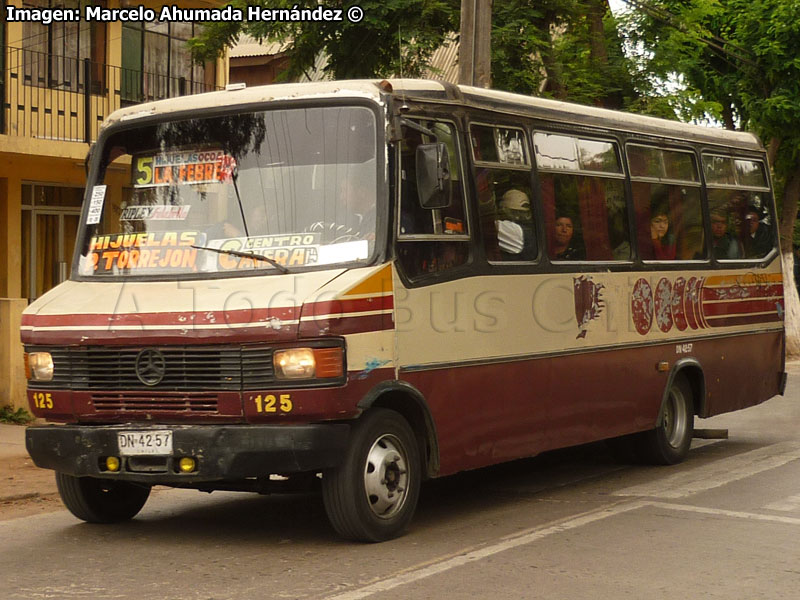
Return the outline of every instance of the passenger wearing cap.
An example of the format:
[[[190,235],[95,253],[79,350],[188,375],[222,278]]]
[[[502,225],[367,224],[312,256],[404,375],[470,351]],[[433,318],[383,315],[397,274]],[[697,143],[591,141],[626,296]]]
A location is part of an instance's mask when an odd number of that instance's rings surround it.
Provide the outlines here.
[[[503,260],[526,261],[536,259],[536,248],[530,199],[523,191],[516,189],[510,189],[503,194],[498,204],[496,225],[498,245],[501,251]]]
[[[757,206],[750,204],[747,209],[745,217],[745,230],[747,234],[745,237],[745,254],[746,258],[761,258],[767,255],[773,246],[771,232],[769,226],[761,221],[761,211]]]

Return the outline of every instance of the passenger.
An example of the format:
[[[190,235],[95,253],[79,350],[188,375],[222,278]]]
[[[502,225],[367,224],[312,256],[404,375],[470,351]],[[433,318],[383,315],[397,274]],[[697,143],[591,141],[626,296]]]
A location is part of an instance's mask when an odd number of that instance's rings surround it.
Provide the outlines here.
[[[747,235],[745,238],[745,254],[746,258],[760,258],[766,256],[772,248],[772,237],[770,227],[761,220],[761,212],[757,206],[751,204],[748,207],[745,219],[747,230]]]
[[[504,193],[498,205],[498,218],[495,222],[497,233],[497,241],[504,260],[533,260],[536,256],[536,247],[535,238],[530,200],[525,192],[515,189],[510,189]]]
[[[552,254],[551,258],[554,260],[583,260],[584,254],[574,241],[574,223],[572,217],[563,214],[556,217],[554,232]]]
[[[666,207],[662,205],[658,205],[651,210],[650,227],[650,233],[653,251],[653,260],[674,260],[676,257],[676,242],[675,237],[670,230],[670,219]]]
[[[728,225],[726,212],[721,209],[716,209],[711,211],[712,250],[713,258],[727,260],[741,258],[742,252],[739,243],[727,231]]]

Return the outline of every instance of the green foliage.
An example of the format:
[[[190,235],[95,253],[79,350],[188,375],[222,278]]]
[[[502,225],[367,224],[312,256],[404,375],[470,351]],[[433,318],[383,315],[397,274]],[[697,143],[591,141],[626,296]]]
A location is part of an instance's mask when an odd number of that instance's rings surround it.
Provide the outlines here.
[[[211,23],[206,25],[202,34],[189,42],[196,60],[203,61],[219,56],[226,46],[234,45],[240,33],[247,34],[259,40],[286,43],[285,51],[290,59],[289,71],[285,75],[289,78],[297,78],[312,67],[320,51],[324,50],[329,57],[324,72],[337,79],[364,78],[379,78],[401,73],[405,76],[418,76],[426,67],[432,54],[443,42],[447,33],[458,29],[460,0],[362,0],[357,3],[364,11],[364,19],[358,23],[352,23],[346,19],[340,22],[308,22],[258,21],[238,23]],[[246,16],[248,6],[255,5],[275,9],[292,9],[299,5],[292,0],[232,0],[229,4],[242,10]],[[353,3],[341,0],[324,3],[326,7],[341,7],[345,9]]]
[[[618,35],[617,24],[605,0],[507,0],[493,5],[492,54],[492,69],[493,87],[524,94],[551,97],[557,99],[624,109],[639,99],[638,89],[646,87],[646,80],[637,81],[632,63],[623,51],[623,44]]]
[[[543,95],[559,99],[620,108],[639,101],[639,90],[647,87],[646,77],[637,82],[632,75],[637,73],[623,51],[623,44],[617,33],[617,25],[608,9],[607,0],[505,0],[493,4],[492,26],[492,75],[494,88],[530,95]],[[260,40],[283,43],[290,67],[282,76],[290,80],[309,73],[323,49],[329,58],[324,72],[337,79],[397,76],[415,77],[428,68],[431,55],[443,42],[449,32],[458,32],[460,24],[460,0],[364,0],[358,4],[365,11],[362,22],[297,23],[272,21],[208,23],[202,34],[189,42],[196,60],[203,61],[219,56],[226,46],[232,46],[242,33]],[[297,3],[287,0],[267,1],[231,0],[229,4],[244,11],[251,4],[273,8],[293,8]],[[340,0],[325,5],[347,7],[351,3]]]
[[[34,420],[34,417],[26,410],[22,408],[14,409],[11,405],[0,407],[0,422],[5,423],[22,424],[26,424]]]

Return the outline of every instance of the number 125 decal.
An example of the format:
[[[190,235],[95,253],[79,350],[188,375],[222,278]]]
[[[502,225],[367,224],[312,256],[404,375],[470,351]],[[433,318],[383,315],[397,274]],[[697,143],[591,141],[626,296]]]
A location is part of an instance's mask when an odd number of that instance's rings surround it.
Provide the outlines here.
[[[262,395],[260,394],[251,398],[255,405],[256,413],[288,413],[292,411],[293,405],[290,394],[277,394],[279,395],[270,394]]]

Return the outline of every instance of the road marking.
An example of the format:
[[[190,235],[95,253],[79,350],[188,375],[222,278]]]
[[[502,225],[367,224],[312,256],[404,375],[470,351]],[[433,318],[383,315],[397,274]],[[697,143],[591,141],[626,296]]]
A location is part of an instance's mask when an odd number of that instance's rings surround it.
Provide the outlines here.
[[[769,510],[787,512],[800,510],[800,495],[796,495],[766,505],[762,508]]]
[[[395,576],[373,583],[361,588],[330,596],[325,600],[360,600],[377,593],[386,591],[486,558],[504,551],[535,542],[543,538],[647,506],[649,503],[645,501],[629,501],[601,509],[587,512],[573,518],[550,525],[531,528],[515,535],[502,538],[499,542],[421,567],[414,567]]]
[[[657,507],[672,510],[727,517],[750,520],[773,522],[794,525],[800,525],[800,518],[791,517],[776,515],[766,515],[762,514],[705,507],[657,502],[646,503],[647,506]]]
[[[553,524],[531,528],[515,535],[503,538],[498,542],[478,549],[435,561],[426,565],[412,567],[401,572],[394,576],[372,583],[360,588],[329,596],[324,600],[359,600],[460,567],[511,549],[538,541],[546,537],[574,529],[615,516],[643,508],[656,508],[731,518],[779,523],[800,526],[800,518],[775,515],[768,515],[738,511],[653,501],[642,500],[624,502],[605,508],[584,513],[576,517]]]
[[[640,496],[667,499],[681,498],[709,490],[773,469],[800,458],[800,445],[794,442],[783,442],[713,462],[672,475],[659,478],[651,482],[630,487],[614,492],[615,496]]]

